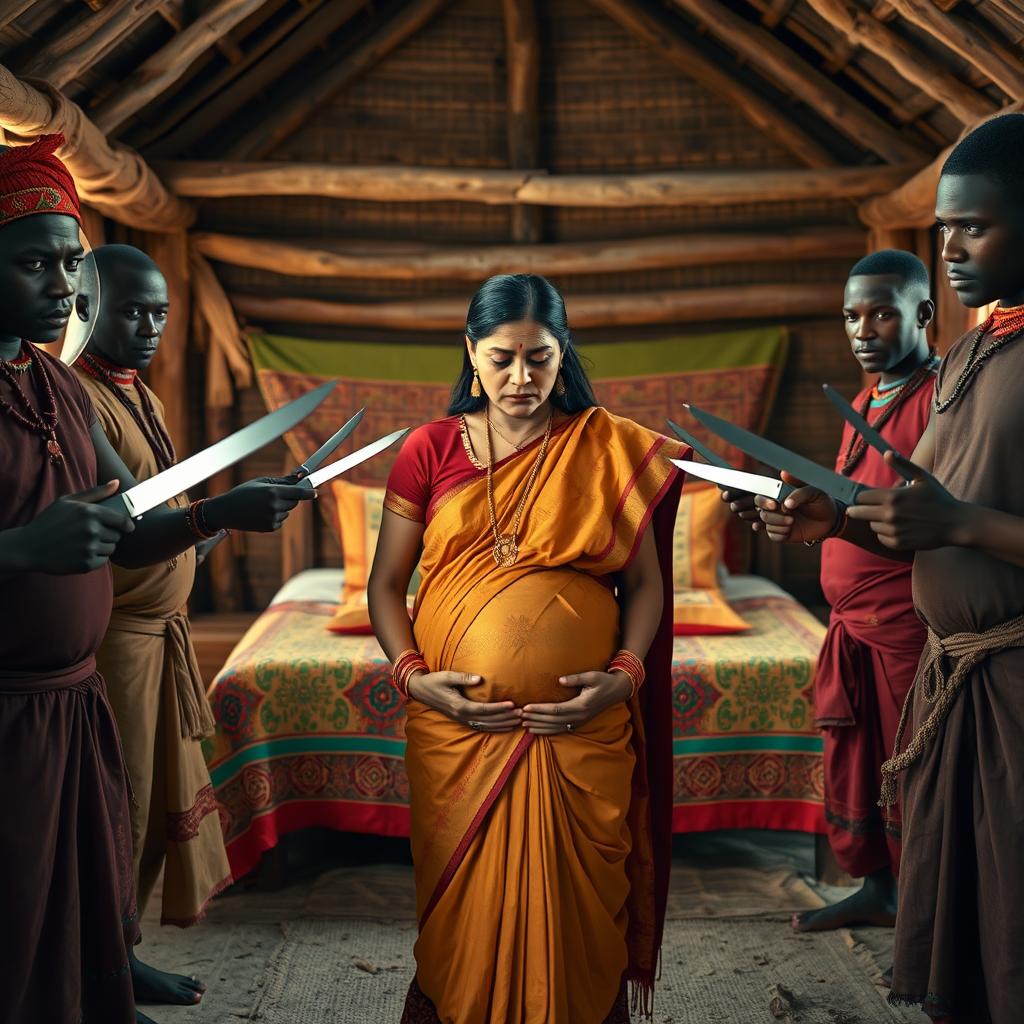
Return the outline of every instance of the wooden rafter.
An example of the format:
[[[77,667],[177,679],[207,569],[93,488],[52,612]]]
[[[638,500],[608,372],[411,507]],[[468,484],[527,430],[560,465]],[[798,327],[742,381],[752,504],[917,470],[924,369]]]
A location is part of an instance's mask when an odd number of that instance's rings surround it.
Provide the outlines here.
[[[495,274],[521,272],[553,277],[716,265],[854,257],[863,254],[865,234],[860,228],[829,227],[766,233],[717,233],[578,243],[522,244],[491,246],[441,246],[419,243],[344,240],[325,250],[302,243],[200,232],[190,236],[194,249],[211,260],[293,276],[401,280],[443,279],[476,282]]]
[[[893,229],[931,226],[934,221],[934,203],[942,166],[956,144],[948,147],[929,164],[893,190],[885,194],[876,196],[860,204],[859,215],[863,223],[873,228],[879,227]],[[999,114],[1024,111],[1024,99],[1008,106]],[[978,124],[966,128],[962,136],[968,135]],[[984,117],[977,124],[989,119]]]
[[[949,49],[960,56],[998,86],[1013,99],[1024,98],[1024,64],[1011,53],[998,47],[978,29],[966,20],[941,11],[929,0],[887,0],[899,15],[925,31]]]
[[[611,17],[631,34],[698,83],[736,106],[752,124],[784,147],[807,166],[821,168],[834,166],[837,162],[827,150],[810,135],[757,93],[685,39],[676,29],[676,25],[657,9],[642,7],[633,0],[591,0],[592,4]]]
[[[19,71],[21,76],[43,78],[58,88],[63,88],[94,65],[163,5],[167,0],[113,0],[93,15],[72,26],[66,33],[39,49]]]
[[[16,20],[32,6],[35,0],[10,0],[4,5],[4,9],[0,14],[0,29],[3,29]]]
[[[154,157],[175,156],[189,149],[202,139],[229,123],[237,113],[300,62],[367,5],[368,0],[330,0],[292,25],[293,32],[271,42],[254,61],[250,70],[225,87],[225,82],[215,91],[204,96],[194,114],[185,118],[177,128],[149,149]]]
[[[807,0],[810,6],[834,28],[846,33],[850,40],[870,50],[889,62],[900,75],[940,102],[962,123],[969,124],[995,112],[996,104],[958,79],[937,62],[850,0]]]
[[[201,136],[202,126],[196,134],[196,123],[200,118],[189,116],[211,101],[218,101],[227,95],[230,87],[308,19],[324,4],[326,0],[308,0],[257,39],[248,40],[241,60],[236,63],[227,64],[201,84],[178,90],[170,106],[165,112],[161,124],[153,126],[132,139],[136,145],[147,148],[147,152],[156,157],[173,153],[181,153]]]
[[[296,132],[317,110],[377,64],[382,59],[416,33],[451,0],[408,0],[361,44],[348,54],[330,62],[311,83],[306,84],[298,93],[288,96],[230,147],[227,156],[231,159],[260,159]]]
[[[528,169],[540,166],[540,37],[534,0],[502,0],[506,45],[508,163],[511,168]],[[542,212],[538,207],[518,205],[512,208],[511,234],[514,241],[534,244],[540,240],[542,229]]]
[[[104,132],[111,133],[180,78],[194,61],[236,25],[261,7],[266,0],[219,0],[213,7],[198,17],[135,70],[115,93],[98,105],[92,113],[93,120]]]
[[[812,284],[788,283],[747,285],[742,288],[718,287],[627,293],[573,294],[565,300],[570,321],[575,328],[756,319],[790,320],[794,318],[832,315],[841,303],[841,288]],[[347,303],[295,298],[277,298],[249,295],[231,295],[231,301],[237,312],[255,323],[296,323],[406,330],[459,330],[465,323],[467,297],[370,303]]]
[[[827,77],[802,60],[788,47],[769,32],[747,21],[716,0],[673,0],[674,4],[694,17],[726,47],[748,60],[766,77],[787,89],[795,98],[811,107],[816,113],[854,141],[890,162],[907,162],[926,158],[924,151],[905,140],[899,132],[861,104]]]
[[[743,203],[824,199],[860,198],[886,192],[909,176],[918,165],[894,165],[724,172],[669,172],[634,174],[582,174],[548,175],[544,172],[383,166],[347,166],[282,162],[256,164],[212,162],[167,161],[154,164],[165,183],[181,197],[206,198],[263,195],[307,195],[386,202],[457,201],[498,205],[525,202],[549,206],[620,208],[651,206],[716,206]]]

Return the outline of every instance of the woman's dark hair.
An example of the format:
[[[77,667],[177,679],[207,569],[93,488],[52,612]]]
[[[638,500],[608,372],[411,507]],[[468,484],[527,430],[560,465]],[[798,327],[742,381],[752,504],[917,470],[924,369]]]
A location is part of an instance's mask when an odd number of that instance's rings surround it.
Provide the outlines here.
[[[493,334],[505,324],[531,320],[546,328],[557,340],[562,352],[561,373],[566,393],[560,396],[553,391],[549,397],[553,405],[562,412],[575,413],[597,405],[596,400],[579,356],[572,342],[563,298],[557,289],[542,276],[529,274],[507,274],[492,276],[479,288],[471,301],[467,315],[465,334],[474,345]],[[486,407],[487,397],[474,398],[470,391],[473,379],[473,364],[465,350],[462,371],[453,388],[448,413],[452,415],[477,411]]]

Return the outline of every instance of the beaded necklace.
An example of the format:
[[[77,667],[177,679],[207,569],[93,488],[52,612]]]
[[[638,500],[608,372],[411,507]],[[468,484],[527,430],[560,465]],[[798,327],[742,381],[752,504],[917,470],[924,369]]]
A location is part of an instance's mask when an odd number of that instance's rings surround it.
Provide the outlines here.
[[[160,472],[175,464],[175,453],[172,441],[159,420],[149,395],[139,382],[136,371],[118,367],[89,353],[84,353],[79,364],[84,372],[106,386],[130,413],[149,445],[156,459]],[[129,388],[134,388],[140,400],[139,406],[132,402],[127,393]]]
[[[934,353],[930,352],[928,358],[908,377],[885,388],[880,394],[889,401],[873,425],[878,431],[894,416],[899,407],[907,401],[925,382],[934,377],[936,366],[936,359]],[[854,430],[847,446],[840,471],[842,475],[849,476],[863,457],[868,447],[862,436]],[[879,389],[877,385],[868,394],[861,404],[859,412],[863,418],[867,419],[869,410]]]
[[[940,415],[949,410],[970,388],[984,363],[997,352],[1024,333],[1024,305],[1010,308],[997,307],[977,329],[966,361],[948,398],[942,400],[936,391],[934,407],[936,413]],[[980,346],[986,335],[991,335],[994,340],[981,351]]]
[[[0,410],[29,432],[46,439],[46,449],[51,465],[63,465],[64,456],[56,435],[58,419],[57,407],[52,380],[43,360],[34,357],[26,342],[22,342],[22,349],[17,360],[0,362],[0,375],[9,383],[21,409],[0,398]],[[19,376],[30,370],[35,381],[40,408],[36,411],[22,389]]]

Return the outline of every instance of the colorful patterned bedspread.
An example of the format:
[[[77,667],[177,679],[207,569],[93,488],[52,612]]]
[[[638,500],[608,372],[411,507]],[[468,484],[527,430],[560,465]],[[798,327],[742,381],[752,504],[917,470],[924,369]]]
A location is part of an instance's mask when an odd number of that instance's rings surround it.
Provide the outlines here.
[[[210,694],[218,726],[206,749],[235,877],[244,875],[287,833],[309,826],[400,836],[409,834],[408,783],[404,768],[404,715],[379,646],[372,637],[341,637],[326,632],[323,622],[335,609],[330,601],[289,600],[284,593],[248,630],[211,687]],[[765,828],[824,832],[821,740],[813,725],[811,680],[824,629],[810,613],[778,589],[764,583],[746,586],[747,596],[730,595],[733,605],[754,627],[744,635],[676,638],[674,655],[675,781],[674,829],[678,832],[733,828]]]

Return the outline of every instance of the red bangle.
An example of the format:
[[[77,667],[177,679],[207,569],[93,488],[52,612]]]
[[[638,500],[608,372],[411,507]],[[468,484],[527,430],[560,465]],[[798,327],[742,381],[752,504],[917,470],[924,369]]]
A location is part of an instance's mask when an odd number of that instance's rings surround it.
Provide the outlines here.
[[[418,672],[428,672],[429,668],[422,656],[418,651],[411,649],[403,652],[395,659],[392,669],[392,681],[394,686],[405,699],[409,699],[409,683],[413,675]]]
[[[201,540],[210,540],[217,536],[217,531],[211,532],[207,526],[203,510],[206,499],[198,499],[190,503],[186,511],[186,522],[191,532]]]
[[[630,680],[632,685],[630,698],[634,697],[645,679],[645,669],[642,661],[634,654],[628,650],[622,649],[609,661],[607,672],[622,671]]]

